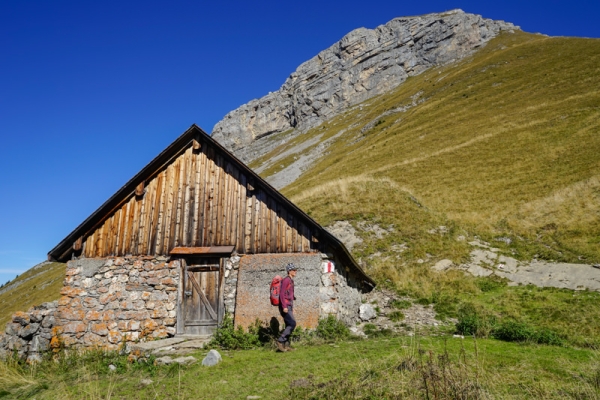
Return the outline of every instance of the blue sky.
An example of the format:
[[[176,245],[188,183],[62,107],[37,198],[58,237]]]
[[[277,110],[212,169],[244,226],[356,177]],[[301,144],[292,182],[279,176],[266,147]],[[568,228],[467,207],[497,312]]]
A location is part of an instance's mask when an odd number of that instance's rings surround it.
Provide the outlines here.
[[[373,28],[395,17],[445,11],[458,8],[490,18],[513,22],[529,32],[540,32],[550,35],[600,37],[600,1],[542,1],[524,2],[440,1],[412,2],[368,0],[284,2],[276,1],[167,2],[145,1],[115,2],[3,0],[0,4],[0,223],[0,285],[44,259],[50,250],[155,156],[194,122],[208,132],[226,113],[242,104],[276,90],[299,64],[331,45],[353,29],[360,27]]]

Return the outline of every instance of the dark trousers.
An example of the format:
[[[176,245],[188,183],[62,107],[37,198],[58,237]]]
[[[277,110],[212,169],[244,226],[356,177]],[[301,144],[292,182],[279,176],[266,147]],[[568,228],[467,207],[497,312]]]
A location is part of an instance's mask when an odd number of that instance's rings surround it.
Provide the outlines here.
[[[284,342],[289,341],[289,338],[293,332],[296,326],[296,321],[294,317],[293,312],[292,306],[288,306],[288,312],[284,314],[282,307],[279,308],[280,313],[284,320],[286,326],[278,340],[280,342]]]

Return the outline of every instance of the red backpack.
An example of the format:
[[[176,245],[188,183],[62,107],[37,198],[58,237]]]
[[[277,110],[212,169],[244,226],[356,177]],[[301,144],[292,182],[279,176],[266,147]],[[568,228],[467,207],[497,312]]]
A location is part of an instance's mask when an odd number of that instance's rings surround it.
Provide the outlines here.
[[[282,277],[278,275],[276,275],[273,279],[270,286],[270,299],[271,303],[274,307],[279,305],[280,298],[280,289],[281,285]]]

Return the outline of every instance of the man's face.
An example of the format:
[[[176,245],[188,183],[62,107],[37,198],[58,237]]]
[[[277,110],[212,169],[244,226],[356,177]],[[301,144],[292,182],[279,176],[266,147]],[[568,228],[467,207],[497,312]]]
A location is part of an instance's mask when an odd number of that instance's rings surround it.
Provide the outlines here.
[[[290,270],[289,273],[292,278],[294,278],[296,275],[297,271],[295,270]]]

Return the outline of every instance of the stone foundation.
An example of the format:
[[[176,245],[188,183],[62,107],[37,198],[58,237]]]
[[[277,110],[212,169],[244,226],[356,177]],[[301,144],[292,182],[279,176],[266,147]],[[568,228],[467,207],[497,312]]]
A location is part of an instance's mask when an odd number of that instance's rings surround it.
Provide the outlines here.
[[[0,336],[0,357],[15,351],[19,357],[32,361],[39,360],[42,352],[62,346],[71,346],[112,350],[123,349],[128,350],[132,343],[169,337],[176,335],[177,301],[181,267],[181,260],[164,257],[114,257],[102,259],[82,259],[69,261],[60,300],[34,307],[27,312],[17,312],[7,325],[5,334]],[[282,322],[277,308],[269,303],[269,286],[274,275],[285,276],[285,265],[291,261],[298,266],[298,274],[295,280],[296,291],[295,314],[299,325],[305,328],[316,328],[319,319],[332,315],[351,325],[357,317],[361,301],[361,294],[354,276],[328,255],[316,253],[288,254],[234,255],[224,260],[223,304],[226,312],[234,316],[235,324],[247,327],[257,319],[268,322],[274,317]],[[324,272],[324,264],[331,260],[335,262],[334,272]]]
[[[177,293],[181,263],[177,260],[170,261],[165,257],[118,257],[103,259],[83,259],[71,261],[67,264],[65,285],[61,291],[62,296],[59,301],[56,315],[57,325],[65,345],[81,345],[85,347],[99,346],[108,349],[116,349],[120,346],[146,339],[164,338],[175,334]]]

